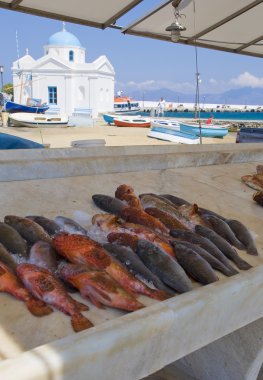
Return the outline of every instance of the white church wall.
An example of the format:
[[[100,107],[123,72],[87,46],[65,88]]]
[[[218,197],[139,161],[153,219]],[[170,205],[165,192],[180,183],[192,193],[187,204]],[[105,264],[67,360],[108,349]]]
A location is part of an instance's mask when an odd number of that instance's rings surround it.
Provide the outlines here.
[[[47,54],[56,57],[65,61],[70,62],[69,59],[69,52],[73,50],[74,56],[74,61],[70,63],[82,64],[85,63],[85,48],[72,46],[63,47],[61,46],[48,46],[48,45],[44,47],[45,56]]]

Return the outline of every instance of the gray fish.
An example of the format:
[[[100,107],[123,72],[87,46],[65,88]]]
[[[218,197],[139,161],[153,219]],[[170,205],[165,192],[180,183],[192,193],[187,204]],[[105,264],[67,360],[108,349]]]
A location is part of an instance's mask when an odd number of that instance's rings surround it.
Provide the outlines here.
[[[14,254],[18,254],[27,257],[28,248],[27,244],[20,234],[17,231],[17,230],[5,223],[1,222],[0,223],[0,241],[8,251]]]
[[[238,240],[240,240],[243,245],[244,245],[246,250],[248,254],[253,255],[258,255],[258,252],[254,242],[254,240],[251,234],[245,225],[244,225],[240,222],[236,220],[228,220],[227,222],[229,226],[234,233]]]
[[[226,240],[232,245],[241,250],[245,249],[244,245],[237,239],[234,233],[229,226],[226,221],[224,221],[215,216],[211,215],[207,215],[203,217],[209,222],[209,223],[212,227],[213,230],[219,235]]]
[[[195,228],[196,232],[202,236],[207,238],[215,244],[225,256],[236,264],[239,269],[246,270],[250,269],[252,266],[245,261],[239,256],[234,248],[224,239],[214,231],[204,226],[198,225]]]
[[[75,221],[73,219],[62,216],[58,216],[55,218],[55,222],[60,226],[61,230],[62,230],[71,234],[74,234],[87,235],[87,230]]]
[[[162,197],[169,200],[170,201],[176,206],[180,207],[180,206],[184,205],[188,205],[192,204],[190,203],[184,199],[170,194],[161,194],[161,198]]]
[[[218,279],[210,264],[197,253],[191,249],[182,244],[176,244],[176,258],[179,263],[192,278],[205,285],[211,283],[216,282]]]
[[[55,251],[52,246],[48,243],[44,241],[38,241],[31,247],[29,257],[29,262],[38,266],[49,270],[54,274],[57,268],[57,255]]]
[[[55,235],[57,233],[61,230],[60,226],[52,220],[42,216],[26,216],[26,218],[32,220],[38,224],[51,236]]]
[[[51,243],[51,239],[50,237],[46,232],[40,225],[29,219],[20,217],[18,216],[11,215],[7,215],[4,219],[5,223],[6,223],[17,230],[17,231],[28,243],[33,244],[38,241],[40,240],[45,241],[49,243]]]
[[[14,274],[16,271],[17,263],[14,259],[12,254],[9,252],[7,250],[0,242],[0,261],[6,265],[9,269],[13,271]]]
[[[217,270],[227,276],[232,276],[233,274],[224,264],[215,257],[209,253],[209,252],[202,248],[198,245],[194,244],[184,241],[179,241],[181,242],[174,241],[173,244],[175,246],[175,250],[177,244],[181,244],[191,249],[197,253],[210,264],[213,269]]]
[[[141,238],[138,242],[137,253],[146,266],[163,281],[167,285],[175,290],[180,293],[186,292],[192,289],[192,284],[190,280],[181,266],[172,258],[155,245],[148,241]]]
[[[144,264],[135,252],[134,252],[129,248],[122,246],[107,243],[102,246],[110,253],[110,255],[119,261],[134,275],[138,275],[145,280],[152,283],[158,289],[163,290],[168,292],[170,291],[157,276],[152,273]]]
[[[230,270],[233,275],[238,273],[238,271],[233,267],[231,265],[229,261],[225,256],[218,248],[216,245],[206,238],[190,231],[186,231],[175,229],[177,230],[174,230],[170,231],[171,235],[177,239],[190,242],[191,243],[196,244],[200,246],[220,261]]]
[[[106,195],[100,194],[96,194],[92,196],[92,198],[97,207],[98,207],[102,210],[109,213],[121,216],[122,211],[126,206],[127,208],[127,204],[116,198]]]
[[[165,194],[161,196],[171,201],[175,206],[179,207],[183,205],[191,205],[191,203],[190,203],[184,199],[178,197],[170,194]],[[198,214],[202,216],[209,215],[215,216],[216,217],[222,220],[226,220],[227,219],[213,211],[198,206]]]

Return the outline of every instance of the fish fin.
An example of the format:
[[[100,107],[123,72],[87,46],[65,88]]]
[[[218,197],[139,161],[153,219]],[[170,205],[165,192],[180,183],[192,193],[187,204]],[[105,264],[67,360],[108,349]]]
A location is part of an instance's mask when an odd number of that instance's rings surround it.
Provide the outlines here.
[[[51,314],[53,311],[53,309],[51,308],[43,302],[41,301],[36,300],[32,298],[31,298],[25,302],[29,311],[34,315],[39,317]]]
[[[75,300],[74,299],[75,304],[80,311],[85,311],[89,310],[89,309],[88,305],[85,304],[77,301]]]
[[[253,245],[251,245],[246,248],[247,253],[251,255],[258,256],[258,252],[256,247]]]
[[[80,289],[80,292],[83,298],[88,298],[94,306],[100,309],[105,309],[105,308],[102,303],[97,300],[96,297],[89,292],[85,291],[86,292],[82,292]]]
[[[152,298],[160,301],[165,300],[174,296],[174,294],[172,295],[169,294],[164,291],[160,290],[150,289],[153,291],[149,292],[148,296],[150,296]]]
[[[252,268],[252,266],[248,263],[239,257],[239,258],[234,261],[237,267],[242,270],[247,270]]]
[[[90,321],[85,317],[81,314],[76,314],[72,316],[71,321],[72,326],[75,332],[78,332],[89,328],[94,326],[92,322]]]

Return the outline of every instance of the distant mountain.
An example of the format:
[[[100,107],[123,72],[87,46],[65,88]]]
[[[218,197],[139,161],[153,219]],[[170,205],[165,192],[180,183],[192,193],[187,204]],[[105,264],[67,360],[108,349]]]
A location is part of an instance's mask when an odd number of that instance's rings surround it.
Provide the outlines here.
[[[238,89],[234,89],[218,94],[200,93],[200,104],[221,104],[244,105],[263,105],[263,88],[255,88],[245,87]],[[134,99],[139,100],[152,101],[158,101],[162,97],[168,102],[191,103],[195,103],[195,94],[186,94],[174,91],[166,88],[154,90],[139,90],[129,91],[129,95]]]

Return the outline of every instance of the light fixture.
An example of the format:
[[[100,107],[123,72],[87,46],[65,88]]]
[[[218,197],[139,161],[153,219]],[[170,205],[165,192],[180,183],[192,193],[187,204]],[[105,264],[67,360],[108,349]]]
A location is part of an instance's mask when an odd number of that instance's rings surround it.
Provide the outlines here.
[[[174,42],[178,42],[180,38],[181,34],[181,32],[186,30],[186,28],[182,25],[179,22],[179,18],[180,18],[185,15],[179,13],[178,6],[180,2],[176,1],[173,1],[172,4],[173,8],[174,6],[174,11],[175,21],[164,30],[172,32],[171,33],[171,41]]]

